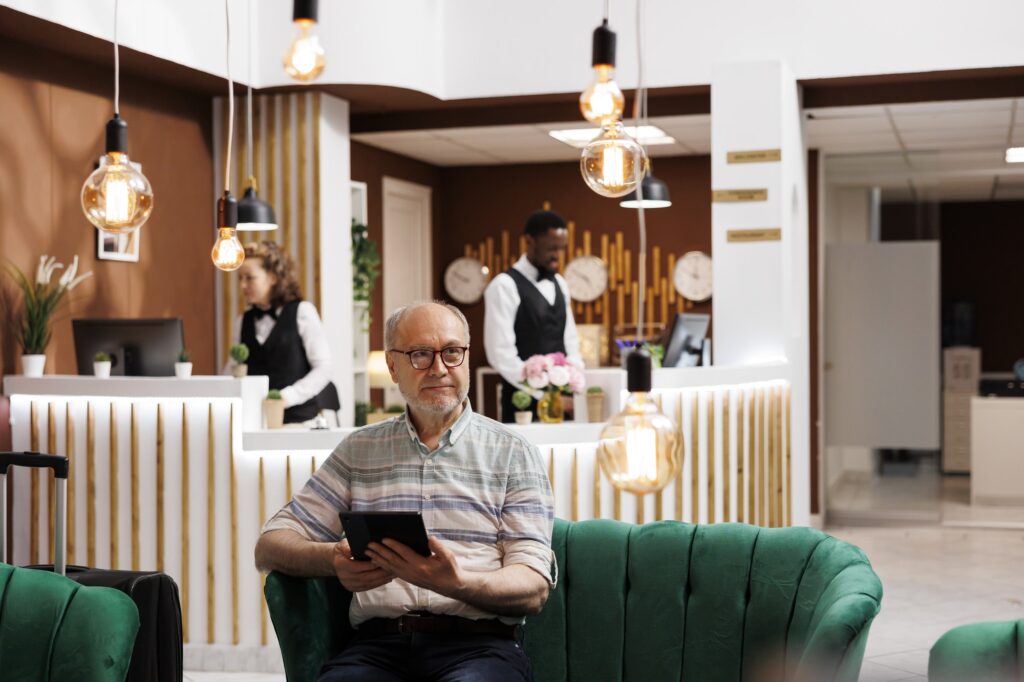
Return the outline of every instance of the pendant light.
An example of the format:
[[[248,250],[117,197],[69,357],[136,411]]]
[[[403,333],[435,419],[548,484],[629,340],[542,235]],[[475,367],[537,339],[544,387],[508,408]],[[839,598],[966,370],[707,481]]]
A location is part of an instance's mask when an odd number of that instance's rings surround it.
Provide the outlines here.
[[[615,61],[615,34],[608,27],[609,0],[605,0],[604,22],[593,32],[592,61],[597,78],[580,96],[581,113],[589,122],[601,124],[601,132],[581,151],[580,170],[586,183],[594,192],[607,197],[620,197],[633,191],[646,172],[647,158],[644,149],[626,133],[621,121],[624,103],[621,90],[611,77]]]
[[[283,65],[286,73],[295,80],[302,82],[314,81],[325,68],[325,54],[318,37],[313,31],[318,19],[318,0],[293,0],[293,22],[298,29],[283,58]]]
[[[250,10],[249,14],[248,35],[249,52],[248,61],[248,74],[246,127],[247,137],[246,152],[248,180],[249,184],[238,204],[238,231],[270,231],[278,228],[273,208],[269,203],[259,198],[253,164],[252,99],[252,56],[251,52],[252,40],[252,14]]]
[[[640,208],[642,203],[643,208],[651,209],[668,207],[672,205],[667,185],[652,174],[652,163],[648,157],[647,171],[640,185],[640,195],[635,191],[628,194],[620,201],[620,207],[627,208]],[[638,111],[635,122],[638,130],[647,125],[647,88],[639,88],[634,103],[634,109]],[[646,153],[646,145],[641,145],[644,149]],[[639,196],[643,197],[642,201]]]
[[[118,19],[118,0],[114,2],[114,116],[106,125],[105,152],[99,163],[99,167],[88,176],[81,190],[81,205],[87,219],[98,229],[117,234],[129,234],[140,228],[150,216],[153,208],[153,192],[148,179],[142,174],[140,165],[129,160],[127,152],[127,124],[119,115],[119,46],[117,33]]]
[[[652,363],[650,353],[643,348],[644,328],[643,314],[646,283],[646,230],[644,196],[644,187],[642,183],[637,188],[639,235],[637,311],[637,344],[626,358],[628,399],[623,410],[613,417],[601,432],[598,450],[598,461],[606,477],[618,489],[638,494],[660,491],[673,479],[681,466],[680,439],[672,421],[662,413],[650,393],[652,386]],[[643,0],[637,0],[637,33],[639,74],[638,81],[638,98],[645,94],[641,45],[642,10]]]
[[[224,194],[217,202],[217,216],[218,238],[211,252],[211,258],[214,265],[222,271],[232,271],[238,269],[244,261],[245,257],[244,249],[237,237],[236,230],[238,219],[238,203],[230,193],[230,174],[234,113],[234,90],[230,72],[230,29],[229,0],[225,0],[226,42],[228,92],[228,104],[229,108],[224,183]]]

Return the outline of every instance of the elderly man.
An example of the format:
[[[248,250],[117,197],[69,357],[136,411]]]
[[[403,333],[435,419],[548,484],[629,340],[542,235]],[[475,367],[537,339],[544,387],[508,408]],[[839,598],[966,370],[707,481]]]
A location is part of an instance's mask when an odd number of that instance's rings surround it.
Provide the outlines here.
[[[517,625],[542,609],[554,580],[550,545],[553,519],[552,493],[537,448],[499,424],[473,412],[468,401],[470,336],[467,320],[457,308],[441,303],[420,303],[397,309],[387,320],[385,330],[388,368],[408,404],[404,415],[359,430],[344,439],[298,495],[268,522],[256,547],[257,567],[300,576],[334,575],[354,595],[348,617],[358,632],[352,642],[323,668],[320,680],[530,680],[530,665],[517,640]],[[432,555],[428,558],[391,539],[369,545],[370,562],[353,560],[348,542],[340,536],[339,511],[421,511]]]

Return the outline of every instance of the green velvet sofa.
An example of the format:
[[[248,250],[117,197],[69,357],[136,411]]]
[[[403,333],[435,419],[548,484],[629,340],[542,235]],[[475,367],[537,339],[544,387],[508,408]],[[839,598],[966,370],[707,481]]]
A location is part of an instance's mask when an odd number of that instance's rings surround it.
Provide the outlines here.
[[[0,679],[22,682],[122,682],[127,673],[139,624],[138,610],[130,597],[112,588],[83,586],[65,577],[44,571],[17,567],[0,563]]]
[[[880,606],[882,586],[860,549],[809,528],[767,529],[742,524],[694,525],[666,520],[639,526],[611,520],[591,520],[572,523],[556,519],[552,541],[559,569],[559,580],[541,614],[527,619],[523,643],[538,682],[562,680],[717,681],[836,680],[853,682],[858,677],[869,627]],[[351,632],[346,615],[351,597],[334,578],[302,579],[271,573],[264,588],[290,682],[314,681],[323,662],[343,648]]]
[[[967,680],[974,682],[1021,682],[1024,678],[1024,620],[976,623],[957,627],[944,634],[931,648],[928,669],[929,682],[961,682]]]

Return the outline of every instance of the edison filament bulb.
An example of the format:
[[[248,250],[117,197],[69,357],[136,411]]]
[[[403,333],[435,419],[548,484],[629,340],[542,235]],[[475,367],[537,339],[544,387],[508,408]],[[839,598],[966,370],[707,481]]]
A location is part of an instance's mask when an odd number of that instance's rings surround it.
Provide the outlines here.
[[[101,157],[98,168],[90,174],[83,185],[81,193],[81,205],[88,220],[98,229],[117,234],[131,233],[141,227],[149,217],[153,208],[153,191],[148,179],[143,175],[138,165],[131,162],[127,154],[127,124],[116,114],[107,125],[106,136],[106,153]]]
[[[626,133],[621,123],[617,122],[603,126],[599,135],[584,147],[580,162],[581,172],[586,183],[594,192],[607,197],[619,197],[634,191],[638,183],[642,181],[647,168],[647,156],[642,147]]]

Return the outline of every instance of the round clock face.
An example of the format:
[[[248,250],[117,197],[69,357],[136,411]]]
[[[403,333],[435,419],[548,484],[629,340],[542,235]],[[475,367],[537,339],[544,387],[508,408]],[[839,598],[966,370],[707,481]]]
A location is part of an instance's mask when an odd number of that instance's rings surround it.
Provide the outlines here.
[[[456,302],[464,304],[472,304],[477,302],[481,297],[487,285],[488,279],[488,269],[478,259],[469,257],[460,257],[451,262],[445,270],[444,283],[446,291]]]
[[[676,263],[673,275],[673,282],[676,290],[685,298],[692,301],[705,301],[711,298],[712,292],[712,265],[711,258],[705,253],[698,251],[692,251],[684,254]]]
[[[566,267],[564,275],[568,285],[571,299],[582,302],[590,302],[599,298],[604,292],[608,285],[608,273],[606,264],[597,256],[581,256],[572,260]]]

